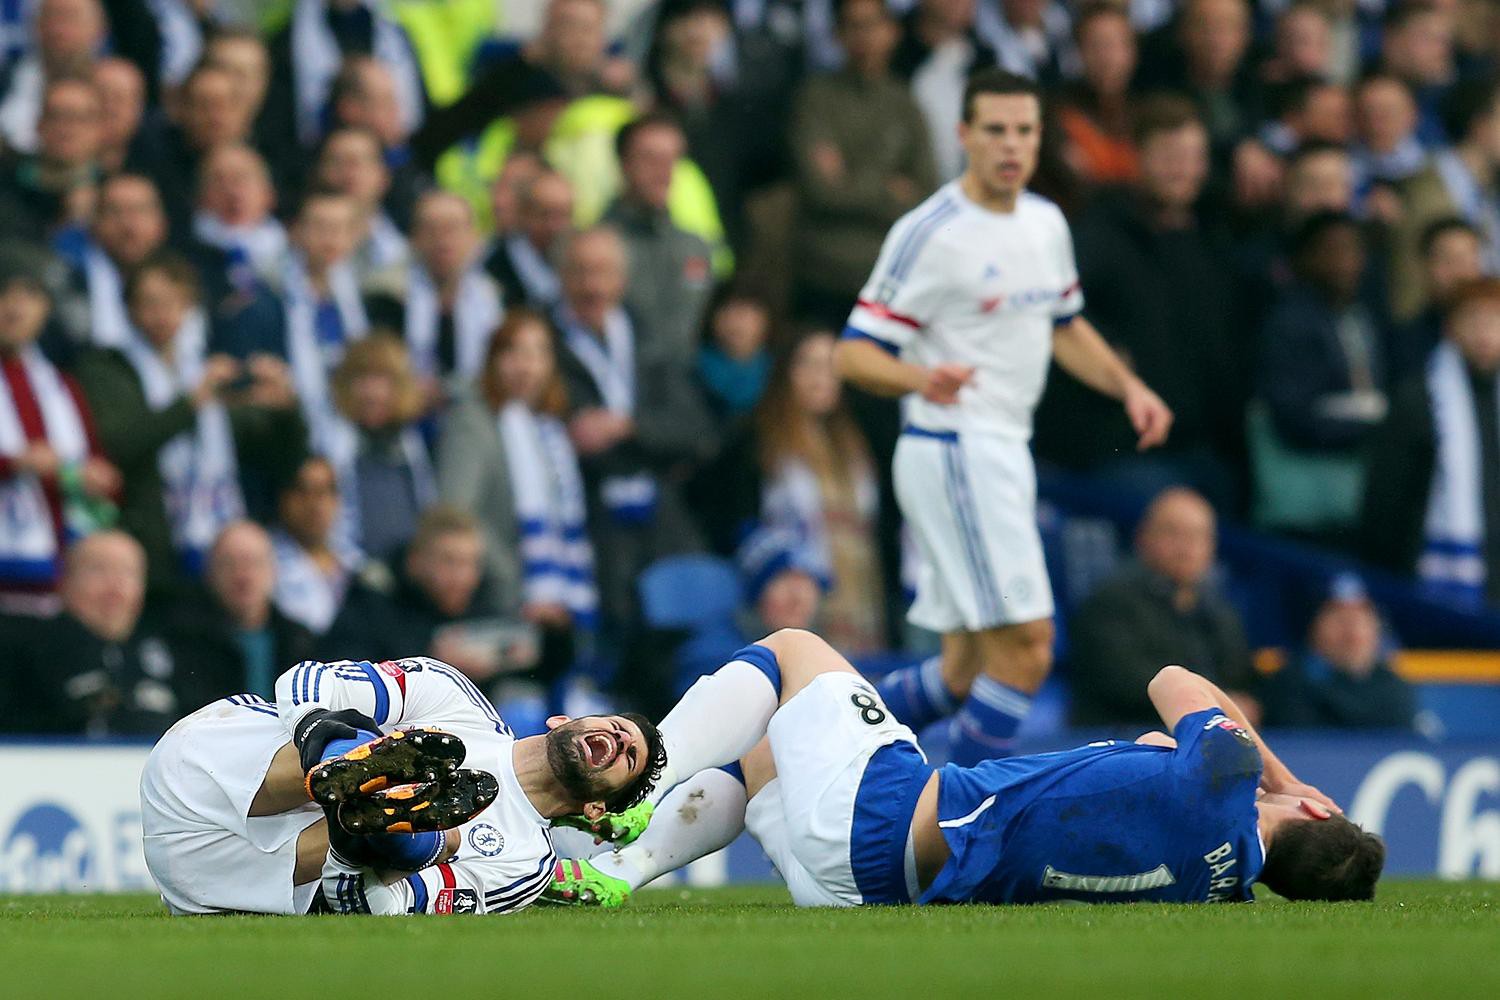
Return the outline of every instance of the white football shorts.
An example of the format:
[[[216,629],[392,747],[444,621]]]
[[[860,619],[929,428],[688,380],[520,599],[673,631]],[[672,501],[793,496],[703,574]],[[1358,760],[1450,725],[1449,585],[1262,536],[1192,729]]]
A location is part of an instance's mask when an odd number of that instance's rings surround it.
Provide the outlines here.
[[[1036,484],[1034,464],[1027,443],[992,435],[933,432],[907,427],[896,446],[893,468],[895,492],[920,556],[915,600],[907,615],[911,624],[937,632],[976,631],[1052,618],[1055,608],[1036,519]]]
[[[271,816],[249,817],[250,808],[277,751],[290,741],[272,705],[250,695],[213,702],[178,722],[158,742],[145,765],[141,787],[142,820],[146,863],[169,910],[176,915],[239,912],[302,914],[309,911],[318,882],[293,886],[299,834],[324,817],[321,807],[310,802],[291,811]]]

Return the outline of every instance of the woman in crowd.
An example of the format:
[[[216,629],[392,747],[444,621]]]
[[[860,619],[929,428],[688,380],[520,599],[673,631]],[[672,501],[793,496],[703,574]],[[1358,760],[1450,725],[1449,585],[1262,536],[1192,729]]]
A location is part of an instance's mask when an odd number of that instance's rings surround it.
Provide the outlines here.
[[[586,534],[584,492],[577,459],[561,418],[567,406],[549,326],[537,312],[512,308],[492,338],[474,391],[459,398],[447,415],[438,455],[439,490],[444,501],[472,511],[483,524],[488,555],[488,576],[504,613],[524,618],[539,628],[542,638],[540,661],[531,679],[551,682],[572,663],[574,629],[593,627],[598,605],[591,544]]]
[[[332,378],[332,391],[338,418],[329,421],[320,439],[314,441],[315,450],[327,456],[337,471],[343,505],[340,541],[359,546],[369,557],[387,562],[410,539],[422,511],[437,499],[436,480],[428,449],[417,424],[425,411],[425,397],[404,345],[393,335],[384,332],[350,344]]]
[[[36,277],[20,272],[0,276],[0,610],[16,613],[51,614],[60,608],[56,593],[61,574],[62,552],[69,543],[97,526],[95,514],[113,515],[108,503],[121,487],[119,472],[102,457],[88,407],[76,383],[53,366],[35,345],[50,312],[50,297]]]
[[[147,552],[149,585],[156,589],[199,577],[207,551],[224,526],[247,515],[244,474],[254,483],[276,479],[282,464],[296,462],[306,436],[287,365],[276,358],[259,354],[241,362],[227,356],[207,354],[207,323],[199,304],[196,274],[185,259],[166,253],[141,264],[126,281],[125,293],[132,334],[120,349],[96,352],[80,363],[79,379],[94,411],[109,415],[98,427],[105,453],[119,466],[124,478],[120,525],[141,541]]]
[[[709,310],[704,338],[697,360],[697,372],[710,407],[722,427],[729,428],[741,422],[752,412],[764,392],[771,365],[770,343],[772,326],[771,309],[764,300],[754,295],[731,288],[718,294]]]
[[[1064,159],[1081,180],[1092,186],[1133,182],[1138,172],[1137,153],[1131,137],[1131,85],[1138,59],[1136,39],[1126,11],[1112,3],[1094,3],[1084,9],[1073,26],[1083,73],[1080,79],[1063,89],[1057,115],[1064,137]]]
[[[827,588],[818,628],[838,649],[853,655],[882,648],[884,641],[882,584],[875,537],[878,497],[876,473],[868,446],[843,403],[833,362],[834,334],[820,330],[805,334],[777,358],[765,392],[746,430],[728,445],[722,457],[699,479],[695,500],[711,536],[722,551],[747,555],[764,551],[769,534],[784,540],[787,567],[816,578]]]

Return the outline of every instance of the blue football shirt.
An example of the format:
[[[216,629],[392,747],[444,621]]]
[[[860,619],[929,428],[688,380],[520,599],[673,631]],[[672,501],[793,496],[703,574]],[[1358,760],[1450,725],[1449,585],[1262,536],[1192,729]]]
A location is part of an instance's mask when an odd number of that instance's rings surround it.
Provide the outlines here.
[[[1107,742],[1063,752],[988,761],[968,769],[951,764],[940,771],[938,818],[952,855],[921,902],[1031,903],[1056,900],[1197,902],[1252,900],[1252,885],[1263,863],[1257,824],[1256,791],[1262,769],[1258,750],[1250,734],[1216,708],[1185,715],[1175,728],[1176,749]]]

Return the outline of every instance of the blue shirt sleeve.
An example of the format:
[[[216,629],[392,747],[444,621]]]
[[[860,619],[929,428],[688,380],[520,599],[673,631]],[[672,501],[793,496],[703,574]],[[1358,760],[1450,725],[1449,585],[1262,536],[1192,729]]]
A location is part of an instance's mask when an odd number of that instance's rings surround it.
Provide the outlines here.
[[[1178,746],[1175,752],[1178,769],[1196,777],[1206,783],[1216,786],[1231,778],[1252,777],[1258,782],[1262,767],[1258,745],[1251,733],[1217,707],[1185,715],[1173,730]]]

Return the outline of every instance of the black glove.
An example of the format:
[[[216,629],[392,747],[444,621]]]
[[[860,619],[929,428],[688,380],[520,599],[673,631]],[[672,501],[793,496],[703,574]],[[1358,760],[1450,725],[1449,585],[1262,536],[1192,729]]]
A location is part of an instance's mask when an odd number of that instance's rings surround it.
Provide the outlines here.
[[[321,762],[327,746],[337,739],[359,739],[361,731],[379,736],[381,730],[375,721],[355,710],[345,710],[337,712],[320,709],[311,712],[301,720],[293,736],[293,742],[298,750],[304,774]]]

